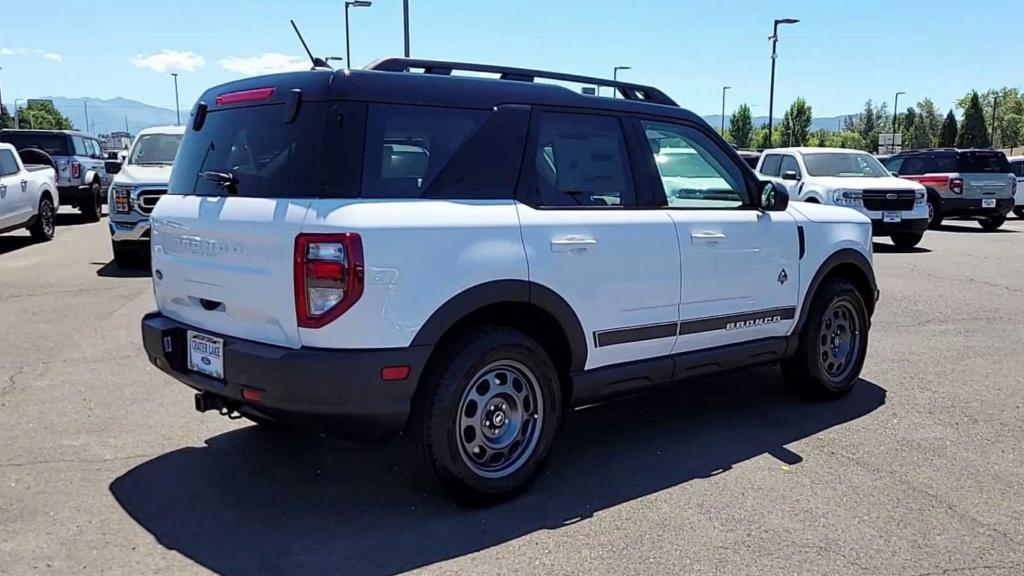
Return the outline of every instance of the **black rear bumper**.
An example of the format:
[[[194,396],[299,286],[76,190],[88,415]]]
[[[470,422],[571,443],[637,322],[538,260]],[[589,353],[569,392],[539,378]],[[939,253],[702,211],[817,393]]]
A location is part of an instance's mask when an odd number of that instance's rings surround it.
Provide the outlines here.
[[[886,223],[881,220],[872,220],[872,232],[874,236],[883,236],[897,234],[923,234],[928,228],[928,218],[916,218],[893,223]]]
[[[997,199],[995,208],[982,208],[982,198],[942,198],[941,203],[941,208],[943,216],[955,217],[960,216],[988,217],[1008,214],[1014,208],[1014,198],[1008,198]]]
[[[143,317],[141,325],[144,346],[150,361],[163,371],[201,393],[212,395],[241,412],[332,431],[351,438],[378,439],[397,433],[403,428],[410,412],[413,395],[432,348],[425,346],[392,349],[338,350],[304,348],[292,349],[224,336],[177,322],[156,311]],[[187,367],[186,332],[191,329],[222,338],[224,342],[224,381],[218,380],[190,371]],[[384,367],[409,366],[408,377],[397,381],[382,381],[381,372]],[[242,397],[243,388],[262,392],[260,402],[251,402]]]

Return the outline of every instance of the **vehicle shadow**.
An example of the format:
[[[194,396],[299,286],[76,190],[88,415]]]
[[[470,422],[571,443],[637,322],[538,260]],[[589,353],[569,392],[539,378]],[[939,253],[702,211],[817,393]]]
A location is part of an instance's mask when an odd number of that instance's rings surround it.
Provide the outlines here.
[[[206,439],[206,446],[181,448],[140,464],[110,483],[111,493],[124,510],[163,545],[218,573],[236,575],[259,573],[392,574],[477,552],[540,530],[554,530],[585,519],[602,510],[693,480],[726,472],[738,463],[768,453],[791,465],[804,461],[784,446],[871,413],[885,403],[886,390],[863,379],[848,397],[829,403],[806,402],[784,388],[777,369],[761,368],[699,381],[576,412],[569,418],[546,472],[525,495],[492,508],[466,508],[453,503],[414,473],[401,442],[382,445],[355,445],[324,436],[274,433],[251,426]]]
[[[95,222],[91,222],[86,219],[86,217],[77,211],[68,211],[70,212],[59,211],[56,215],[56,225],[59,227],[64,227],[91,224],[95,224]],[[102,219],[101,217],[101,222],[107,215],[105,211]]]
[[[27,235],[20,235],[16,236],[10,235],[0,235],[0,256],[32,245],[37,242]]]
[[[892,244],[873,242],[873,253],[913,254],[931,253],[933,250],[919,246],[908,248],[899,248]]]
[[[939,231],[954,232],[990,234],[1009,233],[1018,233],[1021,231],[1005,228],[1001,228],[990,231],[985,230],[976,224],[970,225],[965,225],[961,224],[955,225],[944,223],[939,227]]]
[[[97,276],[109,278],[142,278],[151,276],[151,270],[147,262],[140,262],[137,266],[127,267],[123,267],[119,265],[113,260],[105,263],[101,262],[91,262],[91,264],[101,266],[96,271]]]

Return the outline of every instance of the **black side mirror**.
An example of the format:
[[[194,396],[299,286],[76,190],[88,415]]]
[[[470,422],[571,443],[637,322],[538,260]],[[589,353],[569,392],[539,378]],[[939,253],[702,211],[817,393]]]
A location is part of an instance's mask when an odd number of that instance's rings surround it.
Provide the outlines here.
[[[789,170],[782,173],[782,179],[789,181],[796,181],[800,179],[796,171]]]
[[[762,182],[762,190],[759,208],[766,211],[786,211],[789,201],[789,194],[785,187],[776,182],[770,181]]]
[[[104,163],[106,173],[111,175],[118,174],[121,170],[122,166],[122,162],[115,160],[106,160]]]

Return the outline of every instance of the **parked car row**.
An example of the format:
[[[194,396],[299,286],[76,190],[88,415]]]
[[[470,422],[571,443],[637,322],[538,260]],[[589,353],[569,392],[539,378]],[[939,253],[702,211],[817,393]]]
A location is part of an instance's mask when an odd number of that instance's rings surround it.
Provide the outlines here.
[[[52,158],[36,149],[19,152],[10,144],[0,143],[0,233],[27,227],[33,239],[40,241],[48,241],[53,237],[55,224],[55,213],[59,205],[60,196]]]

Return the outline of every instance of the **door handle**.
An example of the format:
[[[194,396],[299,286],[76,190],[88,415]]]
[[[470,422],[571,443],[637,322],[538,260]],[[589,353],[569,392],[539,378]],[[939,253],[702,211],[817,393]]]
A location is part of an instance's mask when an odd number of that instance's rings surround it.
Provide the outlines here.
[[[22,192],[26,192],[27,191],[27,187],[28,181],[26,180],[21,180],[20,183]]]
[[[703,242],[708,243],[715,243],[726,239],[727,235],[720,232],[712,232],[693,232],[690,236],[693,243]]]
[[[567,236],[563,238],[551,239],[550,246],[552,252],[577,252],[589,250],[597,245],[597,239],[580,236]]]

